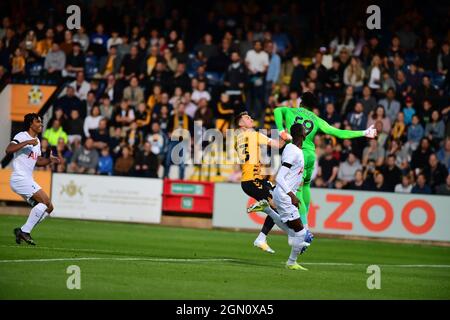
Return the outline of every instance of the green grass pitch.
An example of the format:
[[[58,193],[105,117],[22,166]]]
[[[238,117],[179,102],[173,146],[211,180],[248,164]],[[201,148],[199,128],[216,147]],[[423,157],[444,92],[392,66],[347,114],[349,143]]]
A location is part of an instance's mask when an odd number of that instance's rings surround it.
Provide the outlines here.
[[[163,226],[53,219],[48,219],[32,232],[38,246],[15,245],[12,228],[23,224],[26,217],[0,216],[0,299],[345,299],[450,299],[450,248],[425,245],[399,244],[368,241],[316,238],[306,253],[300,260],[310,271],[293,271],[285,269],[284,264],[290,251],[285,235],[271,235],[268,241],[277,254],[271,255],[253,247],[254,233],[167,227]],[[367,265],[378,264],[381,269],[381,289],[369,290],[366,285],[368,276]],[[66,272],[69,265],[78,265],[81,270],[81,290],[69,290],[65,284],[69,276]]]

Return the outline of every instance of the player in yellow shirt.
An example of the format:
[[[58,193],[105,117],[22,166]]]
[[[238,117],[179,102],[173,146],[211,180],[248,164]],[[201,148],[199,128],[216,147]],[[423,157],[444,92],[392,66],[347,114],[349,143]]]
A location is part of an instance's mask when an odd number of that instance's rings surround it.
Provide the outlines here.
[[[274,140],[259,132],[254,129],[254,124],[253,119],[249,116],[247,112],[241,112],[235,119],[235,124],[238,129],[237,131],[235,145],[239,158],[242,162],[242,172],[241,187],[246,194],[258,201],[265,199],[268,200],[272,197],[270,192],[273,188],[271,184],[267,179],[267,175],[264,171],[264,166],[261,162],[261,146],[265,145],[276,148],[281,148],[286,142],[282,140]],[[267,243],[266,236],[274,225],[273,219],[269,216],[267,216],[260,233],[254,242],[254,245],[269,253],[274,253]]]

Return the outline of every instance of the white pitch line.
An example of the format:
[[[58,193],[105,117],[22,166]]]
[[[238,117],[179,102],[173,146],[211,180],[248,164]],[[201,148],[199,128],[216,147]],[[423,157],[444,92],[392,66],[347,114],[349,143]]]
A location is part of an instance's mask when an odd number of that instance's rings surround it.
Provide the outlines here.
[[[365,263],[345,263],[323,262],[299,262],[300,264],[309,265],[316,265],[343,266],[362,266],[377,265],[381,267],[389,267],[410,268],[450,268],[450,265],[438,265],[432,264],[434,265],[420,264],[387,264]]]
[[[100,260],[117,261],[136,261],[159,262],[222,262],[233,261],[233,259],[217,258],[200,258],[196,259],[174,258],[120,258],[110,257],[112,258],[104,257],[80,257],[78,258],[62,258],[40,259],[27,259],[5,260],[0,260],[0,263],[19,263],[42,262],[53,262],[76,261],[96,261]]]

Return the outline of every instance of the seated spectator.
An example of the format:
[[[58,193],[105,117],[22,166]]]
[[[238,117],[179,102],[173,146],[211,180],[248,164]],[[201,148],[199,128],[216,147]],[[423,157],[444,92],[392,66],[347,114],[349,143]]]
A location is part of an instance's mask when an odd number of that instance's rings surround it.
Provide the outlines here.
[[[122,91],[120,87],[113,74],[109,74],[106,79],[106,86],[103,93],[108,95],[110,99],[112,104],[116,104],[117,103],[121,100],[122,96]]]
[[[447,137],[442,148],[436,153],[437,157],[440,162],[445,165],[447,169],[450,169],[450,137]]]
[[[88,94],[91,89],[90,83],[85,80],[85,76],[83,71],[78,71],[76,74],[76,79],[72,82],[69,85],[75,89],[75,94],[79,99],[83,101],[87,99]]]
[[[131,122],[130,126],[126,133],[126,139],[127,143],[132,150],[136,151],[143,141],[144,136],[143,135],[142,131],[138,130],[138,126],[135,120]]]
[[[375,109],[375,111],[370,118],[369,116],[369,118],[367,123],[367,127],[371,126],[371,125],[376,123],[377,121],[381,121],[383,125],[383,132],[387,134],[389,134],[391,129],[391,121],[387,116],[386,118],[386,113],[384,107],[380,105]]]
[[[56,152],[53,154],[56,156],[61,160],[58,164],[53,164],[53,166],[52,170],[59,173],[63,173],[66,172],[68,163],[70,163],[71,158],[73,154],[72,152],[66,143],[65,143],[63,138],[59,138],[58,141],[56,148]]]
[[[363,88],[363,87],[365,76],[365,72],[363,68],[361,67],[361,63],[357,57],[353,56],[350,60],[350,64],[345,68],[343,80],[345,85],[347,86],[351,86],[353,87],[355,92],[360,94]]]
[[[199,100],[198,105],[198,109],[197,109],[193,119],[195,121],[200,121],[203,128],[207,130],[208,129],[215,127],[214,123],[213,114],[212,110],[208,107],[208,103],[206,99],[203,98]],[[183,110],[185,110],[185,106],[182,102],[181,104],[180,102],[179,107],[182,105]]]
[[[100,112],[102,117],[108,120],[111,120],[114,109],[112,103],[111,105],[111,101],[110,97],[106,94],[103,94],[103,95],[100,101],[101,102],[100,107]]]
[[[64,53],[59,47],[58,43],[53,43],[50,52],[46,55],[44,64],[44,68],[46,72],[47,75],[57,78],[61,76],[61,73],[65,66],[66,61],[66,57]]]
[[[411,96],[407,96],[405,100],[405,106],[403,109],[404,116],[405,120],[405,123],[408,127],[412,122],[412,117],[416,114],[416,110],[414,108],[414,102]]]
[[[35,54],[39,57],[45,58],[47,54],[51,51],[53,42],[54,42],[54,30],[50,27],[45,33],[45,38],[38,40],[36,47]]]
[[[375,162],[376,166],[380,166],[383,164],[385,155],[385,149],[382,147],[378,145],[377,140],[373,139],[369,139],[369,146],[365,147],[363,151],[362,164],[364,166],[366,166],[371,159]]]
[[[374,186],[373,184],[372,188],[369,188],[370,191],[383,192],[387,192],[388,190],[384,180],[384,176],[381,172],[377,172],[374,177],[375,177],[374,182],[375,180]]]
[[[131,107],[135,108],[137,107],[139,103],[144,102],[144,93],[143,89],[139,86],[138,78],[136,76],[132,76],[130,80],[130,85],[124,89],[123,94],[123,99],[124,99],[128,100]]]
[[[107,41],[107,50],[109,50],[114,47],[115,48],[119,45],[123,43],[123,39],[119,36],[119,34],[118,30],[112,30],[111,32],[111,36]]]
[[[396,119],[392,128],[391,135],[392,139],[405,141],[406,137],[406,126],[404,120],[404,116],[403,112],[399,112],[397,115]]]
[[[411,193],[413,187],[411,183],[411,180],[409,175],[403,175],[400,183],[396,185],[394,191],[397,193]]]
[[[422,138],[418,147],[412,154],[410,166],[414,170],[418,169],[422,170],[426,167],[429,162],[429,158],[432,153],[430,141],[426,138]]]
[[[392,78],[388,70],[384,70],[382,73],[381,90],[381,92],[387,95],[388,95],[389,91],[392,90],[396,93],[396,84],[394,80]],[[388,115],[389,117],[389,113],[388,110],[386,110]]]
[[[168,112],[171,113],[172,113],[173,109],[173,105],[169,103],[169,96],[167,92],[163,92],[161,95],[161,99],[159,103],[155,105],[155,106],[152,111],[153,115],[152,114],[152,119],[160,113],[160,111],[163,106],[167,107]]]
[[[353,153],[349,153],[348,157],[346,161],[340,163],[338,174],[338,179],[342,180],[343,184],[345,185],[349,183],[354,180],[355,172],[362,169],[361,163],[360,162]]]
[[[143,150],[137,152],[136,159],[134,166],[136,176],[139,176],[153,178],[158,178],[158,174],[159,162],[158,158],[152,151],[152,144],[148,141],[144,143]]]
[[[206,90],[206,83],[203,81],[199,81],[198,86],[198,88],[193,91],[191,99],[196,104],[198,104],[199,100],[203,98],[207,100],[209,102],[211,99],[211,97],[210,93]]]
[[[158,122],[153,122],[151,125],[151,130],[147,136],[146,141],[150,142],[152,150],[152,151],[155,155],[162,156],[162,152],[164,152],[166,144],[167,144],[167,139],[168,139],[164,132],[161,130],[160,125]]]
[[[11,74],[16,75],[23,75],[25,74],[26,62],[24,55],[21,49],[20,48],[16,48],[14,52],[14,55],[11,62]]]
[[[438,111],[434,110],[431,115],[431,121],[426,125],[425,130],[425,135],[433,144],[433,146],[438,147],[441,141],[444,139],[445,135],[445,126],[444,122],[440,119],[440,115]]]
[[[395,156],[395,163],[403,172],[407,172],[409,168],[410,155],[408,153],[405,147],[402,146],[402,142],[399,140],[391,140],[388,148],[386,151],[387,154],[391,154]]]
[[[72,109],[77,109],[82,116],[82,104],[81,100],[77,97],[75,95],[75,90],[72,86],[67,86],[65,95],[64,95],[56,100],[54,106],[55,109],[60,108],[62,109],[66,118],[68,118],[70,115]]]
[[[338,174],[339,168],[339,161],[336,160],[333,155],[333,148],[331,144],[326,145],[324,154],[319,160],[318,165],[318,171],[317,175],[323,179],[325,186],[329,187],[333,187],[336,178]]]
[[[120,77],[126,81],[128,81],[134,76],[139,78],[137,79],[142,79],[143,77],[142,63],[137,46],[132,46],[129,54],[125,55],[121,63],[120,72]]]
[[[85,57],[83,52],[79,43],[75,42],[74,44],[73,42],[72,52],[69,54],[67,56],[65,68],[62,73],[63,77],[72,77],[76,78],[77,72],[84,72],[85,64]]]
[[[144,136],[145,136],[149,128],[149,126],[151,118],[151,114],[146,105],[144,102],[139,103],[139,104],[135,113],[135,117],[138,129],[142,134]]]
[[[363,174],[362,170],[357,170],[355,173],[354,181],[350,182],[347,186],[347,189],[354,190],[366,190],[367,188],[367,186],[363,178]]]
[[[121,63],[121,59],[117,52],[117,46],[113,46],[108,49],[108,55],[101,58],[99,65],[99,71],[101,75],[105,78],[106,78],[110,75],[115,75],[119,74]]]
[[[94,105],[94,106],[91,110],[91,111],[90,115],[85,118],[84,124],[83,128],[85,137],[90,137],[93,130],[97,130],[98,129],[100,120],[103,118],[100,112],[100,109],[98,105]]]
[[[396,166],[396,157],[391,154],[387,157],[385,165],[381,168],[381,173],[383,174],[384,178],[384,182],[386,191],[388,191],[392,192],[395,190],[395,186],[400,183],[402,174],[401,170]]]
[[[113,159],[110,154],[109,150],[110,149],[106,146],[101,149],[101,154],[99,158],[97,170],[97,174],[104,175],[110,175],[110,177],[113,173],[113,165],[114,167]]]
[[[117,159],[114,166],[114,175],[123,176],[128,176],[130,175],[133,168],[134,162],[134,160],[131,153],[131,149],[127,146],[123,146],[121,153],[121,156],[117,158]]]
[[[417,148],[421,139],[423,138],[424,134],[424,130],[421,124],[420,125],[420,120],[418,116],[417,115],[413,115],[412,120],[412,124],[408,127],[407,136],[407,142],[405,146],[406,146],[408,150],[415,151]]]
[[[428,164],[424,168],[423,173],[425,174],[428,184],[431,188],[431,189],[434,194],[435,189],[441,184],[445,183],[445,180],[448,174],[448,169],[441,163],[439,161],[435,153],[429,155]]]
[[[231,124],[235,111],[235,106],[231,100],[229,95],[225,92],[223,92],[220,97],[220,99],[217,105],[217,112],[216,123],[215,127],[219,130],[225,135],[227,129],[231,128]],[[272,110],[271,114],[274,115]]]
[[[417,178],[416,184],[414,186],[411,191],[412,194],[432,194],[431,189],[426,183],[426,178],[424,174],[419,174]]]
[[[183,89],[182,91],[181,87],[175,87],[175,89],[172,97],[170,98],[169,103],[173,105],[175,105],[182,101],[183,93]]]
[[[168,68],[171,72],[175,72],[177,68],[178,64],[178,63],[177,59],[173,56],[172,52],[169,48],[165,48],[167,49],[164,49],[163,55],[162,55]]]
[[[54,106],[53,108],[54,110],[52,118],[50,118],[49,123],[48,121],[47,127],[51,127],[53,125],[53,121],[56,119],[57,119],[61,122],[60,123],[64,130],[65,129],[67,118],[62,108],[60,107]]]
[[[330,102],[326,104],[325,111],[324,115],[322,115],[322,118],[329,124],[338,128],[340,127],[340,124],[341,120],[338,114],[335,109],[335,107],[333,103]]]
[[[147,105],[149,108],[151,114],[154,112],[155,106],[161,102],[162,94],[162,87],[159,85],[157,84],[153,86],[152,94],[150,95],[149,96],[147,100]]]
[[[350,112],[348,115],[346,120],[351,127],[352,130],[366,130],[367,118],[363,112],[363,106],[361,102],[356,102],[355,106],[354,107],[354,111]]]
[[[92,131],[91,133],[91,137],[94,141],[94,147],[97,149],[101,150],[106,147],[109,146],[111,141],[109,131],[108,125],[108,121],[104,118],[102,118],[99,122],[99,124],[97,129]]]
[[[84,26],[82,24],[73,37],[73,42],[79,43],[83,52],[87,52],[90,42],[89,38],[85,32],[86,30]]]
[[[450,174],[448,174],[446,179],[444,183],[436,187],[436,194],[441,195],[450,195]]]
[[[43,138],[44,138],[48,141],[51,146],[56,146],[58,142],[58,138],[62,138],[66,144],[68,141],[67,133],[64,131],[59,120],[55,119],[53,122],[52,127],[46,129],[43,134]]]
[[[125,127],[125,128],[129,126],[135,119],[135,115],[134,110],[130,108],[128,100],[124,99],[120,104],[120,105],[116,110],[113,115],[113,118],[115,122],[115,126],[119,126],[123,128]]]
[[[160,85],[163,90],[168,91],[172,91],[173,81],[173,75],[168,69],[167,71],[166,65],[164,61],[157,61],[156,65],[152,72],[148,78],[148,82],[150,87],[156,85],[156,84]]]
[[[395,91],[393,88],[389,88],[386,94],[386,98],[382,99],[379,101],[379,105],[380,105],[384,108],[386,116],[387,116],[392,124],[395,121],[397,114],[400,110],[400,102],[395,99]]]
[[[68,168],[68,173],[82,173],[95,174],[98,165],[99,157],[97,150],[94,147],[94,142],[92,138],[87,138],[83,146],[75,150],[71,160],[71,162]]]
[[[84,136],[84,132],[83,128],[84,126],[84,122],[82,118],[81,118],[78,110],[74,108],[71,112],[69,121],[67,121],[66,127],[66,131],[68,135],[68,140],[69,144],[71,144],[75,141],[73,140],[77,140],[81,141]]]

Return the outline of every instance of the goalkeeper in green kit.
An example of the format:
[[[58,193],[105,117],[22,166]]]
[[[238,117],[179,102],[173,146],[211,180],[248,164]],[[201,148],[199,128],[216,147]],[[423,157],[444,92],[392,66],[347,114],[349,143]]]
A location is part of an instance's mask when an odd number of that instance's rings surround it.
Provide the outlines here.
[[[314,140],[315,136],[319,131],[336,137],[342,139],[349,139],[361,137],[373,138],[377,136],[377,132],[372,125],[368,129],[361,131],[344,130],[338,129],[330,125],[311,111],[316,105],[316,97],[310,92],[305,92],[302,96],[302,100],[299,107],[277,107],[274,111],[275,122],[282,138],[287,140],[291,139],[289,132],[290,127],[295,123],[303,124],[307,133],[302,148],[304,156],[304,162],[303,183],[300,187],[296,195],[300,201],[299,212],[301,220],[307,231],[307,235],[305,241],[311,243],[313,236],[308,229],[308,222],[307,218],[309,209],[311,195],[310,188],[311,177],[313,172],[316,158]]]

